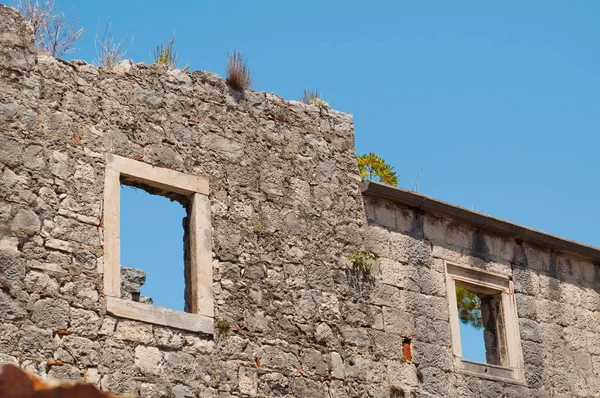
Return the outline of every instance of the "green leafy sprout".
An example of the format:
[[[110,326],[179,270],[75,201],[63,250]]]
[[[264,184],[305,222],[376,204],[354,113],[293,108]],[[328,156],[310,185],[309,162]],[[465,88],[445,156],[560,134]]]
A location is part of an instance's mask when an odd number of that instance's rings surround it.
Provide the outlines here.
[[[355,253],[348,257],[348,259],[352,264],[355,269],[361,271],[366,274],[370,274],[372,269],[373,262],[378,258],[374,253],[367,251],[360,251]]]

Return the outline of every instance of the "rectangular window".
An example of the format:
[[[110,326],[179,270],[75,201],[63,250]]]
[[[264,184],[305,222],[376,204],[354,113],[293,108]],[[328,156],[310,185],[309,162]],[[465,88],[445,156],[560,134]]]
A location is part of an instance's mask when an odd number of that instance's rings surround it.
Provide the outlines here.
[[[208,195],[208,181],[199,177],[149,165],[145,163],[110,154],[107,157],[104,198],[104,291],[107,301],[107,311],[116,316],[198,332],[213,334],[214,315],[212,282],[212,256],[210,226],[210,205]],[[120,200],[122,185],[138,187],[148,192],[173,199],[185,206],[186,214],[183,224],[183,255],[185,288],[181,291],[172,293],[184,298],[184,312],[160,307],[152,304],[152,300],[141,295],[140,287],[145,277],[134,269],[121,267],[120,242],[121,204]],[[127,261],[137,263],[135,258]]]
[[[190,267],[189,261],[185,261],[184,248],[189,236],[186,232],[187,209],[189,205],[186,198],[169,198],[141,185],[128,185],[121,180],[120,201],[120,231],[121,297],[138,302],[143,302],[174,310],[190,312],[184,303],[189,300],[189,290],[185,290],[184,271]]]
[[[446,263],[446,277],[454,358],[457,371],[486,378],[520,383],[524,382],[523,363],[515,302],[512,282],[506,276],[462,266]]]

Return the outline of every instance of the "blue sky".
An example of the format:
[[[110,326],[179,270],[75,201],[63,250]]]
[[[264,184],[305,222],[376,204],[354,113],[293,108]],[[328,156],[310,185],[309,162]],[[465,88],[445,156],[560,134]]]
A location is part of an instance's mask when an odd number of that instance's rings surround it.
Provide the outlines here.
[[[156,1],[93,1],[57,0],[58,6],[77,19],[86,31],[77,51],[64,58],[95,59],[94,34],[110,20],[116,38],[129,33],[129,58],[150,63],[153,49],[176,33],[175,47],[182,65],[224,74],[227,53],[237,48],[247,57],[256,90],[273,92],[288,99],[298,99],[304,88],[319,90],[334,108],[354,114],[357,152],[374,152],[385,158],[398,172],[401,187],[414,188],[418,179],[420,192],[459,205],[599,247],[598,160],[600,149],[600,46],[599,1],[462,1],[458,2],[404,1],[371,2],[357,1],[259,1],[181,1],[168,4]]]

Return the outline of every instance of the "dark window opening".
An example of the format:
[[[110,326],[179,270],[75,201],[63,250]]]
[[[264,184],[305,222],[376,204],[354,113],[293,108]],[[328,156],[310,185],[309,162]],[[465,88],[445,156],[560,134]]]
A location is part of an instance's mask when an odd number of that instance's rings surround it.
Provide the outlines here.
[[[121,268],[121,297],[130,300],[180,311],[190,311],[189,266],[189,258],[187,224],[187,199],[128,181],[122,181],[120,192],[120,246]]]
[[[457,307],[460,326],[460,334],[463,359],[491,364],[492,365],[505,366],[507,362],[506,353],[506,345],[503,320],[501,293],[483,293],[475,287],[456,283],[456,291]]]

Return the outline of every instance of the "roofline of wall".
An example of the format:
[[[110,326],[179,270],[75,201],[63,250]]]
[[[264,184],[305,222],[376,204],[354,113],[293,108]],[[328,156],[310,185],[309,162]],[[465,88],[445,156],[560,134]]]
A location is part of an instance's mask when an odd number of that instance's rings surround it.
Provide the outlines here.
[[[382,198],[418,209],[426,213],[431,213],[448,217],[457,221],[469,224],[476,228],[521,240],[531,244],[550,248],[556,251],[568,252],[591,259],[596,262],[600,262],[600,249],[592,246],[586,245],[550,234],[535,230],[530,228],[477,212],[414,192],[387,185],[380,182],[366,181],[361,184],[361,190],[363,194]]]

